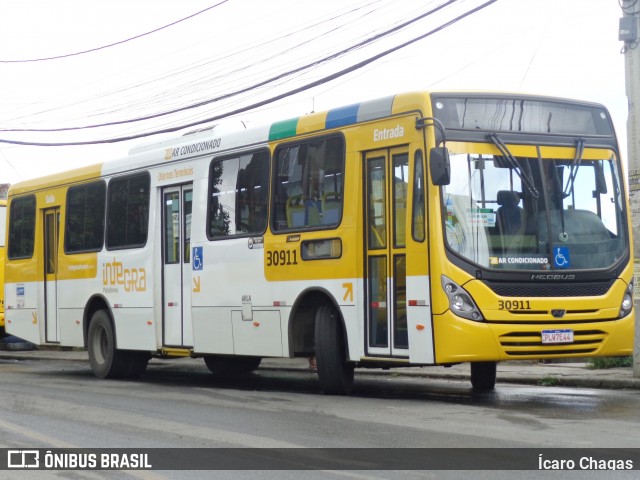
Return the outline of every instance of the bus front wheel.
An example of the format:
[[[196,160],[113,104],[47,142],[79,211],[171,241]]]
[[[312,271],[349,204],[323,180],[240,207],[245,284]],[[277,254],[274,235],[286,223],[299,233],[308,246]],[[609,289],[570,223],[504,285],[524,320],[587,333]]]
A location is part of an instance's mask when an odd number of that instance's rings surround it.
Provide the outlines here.
[[[317,310],[315,321],[315,338],[317,371],[322,390],[325,394],[334,395],[349,395],[352,389],[354,378],[354,364],[347,361],[343,330],[337,313],[333,307],[328,305],[323,305]]]
[[[128,357],[124,351],[117,350],[115,347],[115,335],[113,327],[108,314],[103,310],[98,310],[92,316],[88,332],[88,348],[89,358],[92,370],[95,376],[99,378],[121,378],[129,371]]]
[[[471,383],[474,391],[488,391],[493,390],[495,386],[497,373],[496,372],[496,362],[473,362],[471,365]]]

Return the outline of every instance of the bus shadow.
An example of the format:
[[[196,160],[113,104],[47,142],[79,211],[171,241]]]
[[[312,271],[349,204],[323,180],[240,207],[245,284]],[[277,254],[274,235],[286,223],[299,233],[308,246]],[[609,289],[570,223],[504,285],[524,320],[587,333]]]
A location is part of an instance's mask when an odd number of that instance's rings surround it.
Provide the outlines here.
[[[356,370],[354,386],[350,397],[366,399],[381,399],[404,401],[435,402],[446,404],[496,408],[508,412],[519,412],[524,409],[551,418],[581,417],[587,412],[594,412],[602,408],[607,399],[599,397],[597,390],[526,385],[498,384],[493,391],[480,393],[474,392],[468,380],[452,380],[386,375],[374,375]],[[75,368],[55,369],[37,372],[39,375],[72,377],[81,382],[120,382],[141,388],[182,390],[192,388],[207,391],[232,391],[285,393],[297,395],[323,395],[316,373],[310,370],[261,368],[250,374],[233,378],[216,376],[210,373],[204,364],[197,362],[186,364],[175,362],[168,363],[158,362],[149,366],[143,376],[137,379],[115,380],[96,379],[88,365]],[[340,402],[349,397],[335,396],[330,398]]]
[[[267,392],[286,392],[300,394],[323,395],[317,375],[314,371],[261,368],[250,374],[236,377],[213,376],[204,365],[200,368],[193,366],[182,368],[178,366],[153,365],[148,368],[143,377],[135,381],[168,388],[175,387],[189,387]],[[387,375],[372,375],[364,372],[360,376],[356,370],[354,386],[350,396],[363,398],[432,401],[437,401],[450,403],[481,404],[485,405],[495,403],[496,397],[495,392],[474,393],[468,381],[449,381],[414,378],[394,377]]]

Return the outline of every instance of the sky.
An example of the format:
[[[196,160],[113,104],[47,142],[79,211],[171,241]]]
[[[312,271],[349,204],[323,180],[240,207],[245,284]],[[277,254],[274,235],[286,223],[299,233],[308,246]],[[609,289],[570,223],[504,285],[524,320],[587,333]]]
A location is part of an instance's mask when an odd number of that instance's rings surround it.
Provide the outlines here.
[[[618,39],[618,22],[622,14],[617,0],[499,0],[439,31],[440,26],[487,2],[482,0],[459,0],[432,14],[425,15],[445,0],[325,0],[318,2],[295,0],[182,0],[178,2],[115,0],[106,1],[68,0],[3,0],[0,5],[0,139],[44,143],[89,142],[141,134],[198,122],[283,95],[280,100],[216,122],[266,123],[411,90],[502,90],[574,98],[602,103],[611,111],[625,157],[627,105],[622,44]],[[169,134],[156,135],[124,142],[64,147],[11,145],[0,141],[0,183],[10,183],[124,156],[134,146],[181,135],[182,130]],[[105,127],[57,132],[18,132],[11,129],[56,129],[126,121],[202,102],[203,106],[147,120]],[[286,94],[398,46],[414,42],[346,75],[291,96]],[[417,21],[376,41],[367,40],[411,19]],[[270,79],[274,80],[263,86],[256,85]],[[281,73],[295,71],[279,79]]]

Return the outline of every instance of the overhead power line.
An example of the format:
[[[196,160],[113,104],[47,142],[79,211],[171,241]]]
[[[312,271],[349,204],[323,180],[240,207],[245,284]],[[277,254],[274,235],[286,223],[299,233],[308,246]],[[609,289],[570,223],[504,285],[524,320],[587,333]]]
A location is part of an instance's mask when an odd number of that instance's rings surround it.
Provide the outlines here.
[[[360,21],[377,10],[373,10],[374,5],[391,0],[364,0],[365,4],[346,8],[331,14],[331,17],[315,19],[313,23],[298,25],[298,29],[271,38],[233,48],[232,45],[213,55],[208,54],[206,61],[199,61],[174,69],[166,69],[172,62],[162,62],[162,72],[153,72],[141,66],[148,65],[150,61],[141,62],[136,68],[144,71],[148,77],[138,83],[121,86],[109,91],[79,99],[65,105],[47,105],[38,111],[24,112],[24,103],[19,110],[20,114],[12,119],[0,120],[0,124],[26,119],[33,123],[48,123],[37,119],[39,116],[81,105],[100,102],[100,107],[79,115],[85,123],[93,117],[102,117],[108,115],[113,118],[119,113],[129,112],[129,118],[137,116],[137,111],[148,113],[148,109],[157,109],[159,104],[171,108],[193,102],[196,95],[202,99],[210,98],[211,92],[221,87],[224,81],[231,87],[238,88],[245,83],[250,84],[251,77],[262,79],[270,75],[264,70],[258,73],[248,74],[243,73],[240,82],[237,73],[254,71],[259,64],[267,65],[275,70],[276,63],[272,60],[296,50],[301,50],[305,44],[316,41],[332,32],[348,28],[354,28],[356,19]],[[304,34],[304,42],[289,41],[285,50],[270,46],[283,42],[297,34]],[[339,20],[339,24],[317,35],[314,30]],[[132,78],[130,73],[122,72],[118,74],[99,78],[104,81],[119,76]],[[2,108],[3,117],[12,113],[11,109]],[[250,54],[251,63],[241,60],[246,58]],[[210,42],[210,39],[201,39],[200,43]],[[11,131],[12,127],[7,125],[4,131]],[[180,101],[180,97],[186,97],[190,100]],[[36,106],[39,102],[31,102],[30,105]],[[190,77],[185,83],[185,77]]]
[[[38,62],[61,59],[85,54],[105,49],[129,42],[165,29],[190,19],[196,16],[206,12],[229,1],[230,0],[223,0],[218,3],[193,14],[183,18],[162,26],[141,34],[122,40],[98,47],[93,48],[76,52],[48,57],[30,59],[10,60],[0,60],[0,63],[8,64],[13,63],[29,63]]]
[[[25,128],[5,129],[0,128],[4,132],[58,132],[90,129],[127,124],[149,120],[197,108],[231,98],[274,83],[285,78],[316,67],[336,59],[399,31],[437,12],[460,0],[449,0],[411,19],[339,51],[296,68],[279,74],[257,83],[241,89],[188,105],[164,111],[135,118],[87,125],[46,129]]]
[[[366,66],[388,55],[441,31],[454,24],[496,2],[498,0],[490,0],[469,10],[425,33],[370,57],[344,69],[283,93],[231,111],[189,123],[148,132],[106,139],[71,142],[32,142],[0,138],[0,143],[31,146],[71,146],[90,145],[122,142],[155,135],[169,133],[215,121],[252,110],[302,92],[336,79]],[[452,3],[450,0],[447,4]]]
[[[168,109],[182,107],[196,101],[203,101],[211,98],[212,92],[217,90],[217,95],[226,93],[226,89],[237,89],[269,77],[286,69],[285,64],[280,66],[273,60],[295,51],[301,50],[308,44],[320,41],[323,37],[339,30],[354,27],[353,20],[345,20],[318,34],[313,29],[343,18],[355,15],[368,6],[369,11],[360,14],[360,19],[370,14],[372,6],[384,0],[368,0],[368,4],[354,7],[307,25],[303,25],[298,29],[273,38],[235,48],[226,49],[217,56],[209,57],[206,62],[200,62],[172,70],[163,69],[161,73],[150,76],[142,82],[79,100],[62,107],[54,106],[35,112],[28,112],[10,120],[0,121],[0,125],[5,124],[1,131],[15,132],[36,131],[63,131],[63,128],[11,127],[8,123],[13,120],[29,119],[32,123],[40,115],[77,105],[100,101],[100,108],[82,115],[83,121],[88,122],[93,117],[109,116],[117,119],[116,114],[128,112],[128,116],[121,123],[135,121],[137,110],[146,114],[155,110],[161,105]],[[285,51],[271,46],[278,43],[283,43],[296,34],[304,34],[304,41],[298,42],[294,39],[288,43]],[[89,124],[66,127],[70,130],[108,126],[93,119],[94,125]],[[258,65],[266,65],[267,68],[256,71]],[[191,79],[187,82],[181,81],[187,74]],[[189,100],[180,101],[180,97],[185,97]],[[310,61],[307,54],[306,62]]]

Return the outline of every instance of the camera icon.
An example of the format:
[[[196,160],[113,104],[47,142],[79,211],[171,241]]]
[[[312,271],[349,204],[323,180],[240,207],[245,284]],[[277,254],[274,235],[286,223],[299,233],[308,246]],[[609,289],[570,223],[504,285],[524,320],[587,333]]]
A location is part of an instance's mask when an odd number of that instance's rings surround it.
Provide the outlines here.
[[[37,450],[8,450],[7,455],[7,467],[11,469],[22,469],[39,468],[39,456],[40,452]]]

